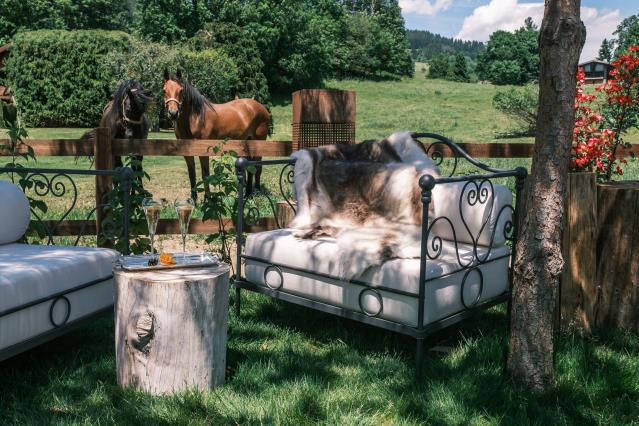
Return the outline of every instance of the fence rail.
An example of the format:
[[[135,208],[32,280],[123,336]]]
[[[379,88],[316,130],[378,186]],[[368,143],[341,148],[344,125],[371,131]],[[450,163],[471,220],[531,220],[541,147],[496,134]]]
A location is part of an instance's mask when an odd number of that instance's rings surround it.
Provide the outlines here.
[[[30,139],[27,144],[33,149],[36,156],[93,156],[96,169],[112,169],[113,155],[140,154],[150,156],[219,156],[224,152],[235,151],[239,156],[252,157],[288,157],[292,152],[292,142],[275,140],[262,141],[254,140],[228,140],[150,139],[143,140],[111,139],[109,128],[97,128],[92,139]],[[525,143],[458,143],[459,146],[474,158],[530,158],[533,153],[533,145]],[[102,211],[98,208],[96,221],[88,220],[66,220],[59,223],[56,228],[55,236],[84,235],[96,235],[103,218]],[[220,228],[216,222],[193,219],[189,227],[189,234],[208,234],[218,232]],[[110,190],[112,183],[110,177],[96,176],[96,206],[101,204],[104,194]],[[158,235],[179,234],[179,222],[175,219],[161,219],[158,225]],[[264,218],[256,225],[249,227],[248,232],[256,232],[275,228],[275,218]],[[639,155],[639,145],[634,145],[629,149],[621,149],[619,156]],[[0,139],[0,145],[10,145],[9,139]],[[0,150],[0,156],[11,155],[5,150]],[[19,152],[26,152],[26,147],[22,146]],[[445,149],[443,153],[446,156],[452,154]],[[230,219],[224,226],[232,226]]]

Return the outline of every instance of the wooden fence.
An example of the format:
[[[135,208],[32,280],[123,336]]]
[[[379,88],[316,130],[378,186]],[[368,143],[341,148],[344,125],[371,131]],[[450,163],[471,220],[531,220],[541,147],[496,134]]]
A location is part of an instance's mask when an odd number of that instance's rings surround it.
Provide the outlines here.
[[[114,155],[140,154],[147,156],[215,156],[214,147],[219,147],[222,152],[235,151],[239,156],[256,157],[288,157],[292,152],[292,142],[271,140],[266,141],[248,140],[183,140],[149,139],[141,140],[111,139],[109,128],[97,128],[94,140],[78,139],[40,139],[27,141],[36,156],[94,156],[95,169],[112,169]],[[531,158],[534,145],[521,143],[462,143],[458,145],[474,158]],[[103,217],[99,208],[96,220],[65,220],[57,225],[55,236],[96,235]],[[219,228],[217,222],[192,219],[189,226],[189,234],[208,234],[217,232]],[[100,204],[105,193],[111,189],[111,177],[96,177],[95,193],[96,205]],[[177,219],[161,219],[158,225],[158,234],[179,234],[179,224]],[[259,223],[248,228],[247,232],[256,232],[275,228],[275,220],[271,217],[261,219]],[[635,145],[629,150],[624,150],[622,154],[627,157],[632,152],[639,156],[639,145]],[[9,145],[9,140],[0,138],[0,145]],[[0,150],[0,156],[7,155],[6,151]]]

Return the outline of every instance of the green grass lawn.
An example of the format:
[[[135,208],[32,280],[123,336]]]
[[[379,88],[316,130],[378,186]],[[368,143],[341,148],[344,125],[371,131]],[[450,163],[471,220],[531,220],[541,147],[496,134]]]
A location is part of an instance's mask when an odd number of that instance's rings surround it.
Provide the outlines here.
[[[553,390],[540,394],[517,390],[504,372],[507,343],[505,308],[497,307],[472,320],[434,336],[430,344],[451,348],[447,355],[430,350],[425,357],[425,377],[419,381],[414,378],[414,341],[410,338],[245,292],[241,319],[230,313],[226,384],[210,392],[186,392],[175,396],[153,397],[141,392],[121,389],[116,385],[113,316],[108,316],[92,325],[0,364],[0,417],[2,425],[225,425],[229,424],[336,425],[528,425],[626,425],[639,423],[639,337],[630,333],[618,332],[599,333],[587,338],[575,333],[563,334],[559,340],[556,359],[558,383]]]

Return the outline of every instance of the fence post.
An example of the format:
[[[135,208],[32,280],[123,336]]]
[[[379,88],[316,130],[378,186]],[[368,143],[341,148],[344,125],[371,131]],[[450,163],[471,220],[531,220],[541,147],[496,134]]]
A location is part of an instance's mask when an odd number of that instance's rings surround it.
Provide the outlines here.
[[[96,170],[113,170],[113,165],[112,144],[110,128],[103,127],[95,128],[94,155],[94,161]],[[96,196],[96,229],[98,240],[102,228],[102,224],[105,218],[105,211],[100,207],[104,202],[104,197],[112,188],[112,176],[96,176],[95,180]],[[99,244],[104,247],[112,245],[108,244]]]

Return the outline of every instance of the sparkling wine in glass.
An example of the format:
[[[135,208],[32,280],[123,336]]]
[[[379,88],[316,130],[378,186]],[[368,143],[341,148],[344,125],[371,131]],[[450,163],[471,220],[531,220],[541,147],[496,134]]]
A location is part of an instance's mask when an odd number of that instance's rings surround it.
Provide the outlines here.
[[[186,239],[188,231],[188,227],[192,214],[194,207],[194,201],[190,198],[182,200],[176,200],[174,204],[179,222],[183,246],[183,259],[185,259],[185,253]]]
[[[143,208],[147,222],[149,234],[151,245],[151,257],[154,258],[154,239],[158,222],[159,221],[161,209],[163,204],[161,201],[155,200],[151,198],[145,198],[142,202]]]

